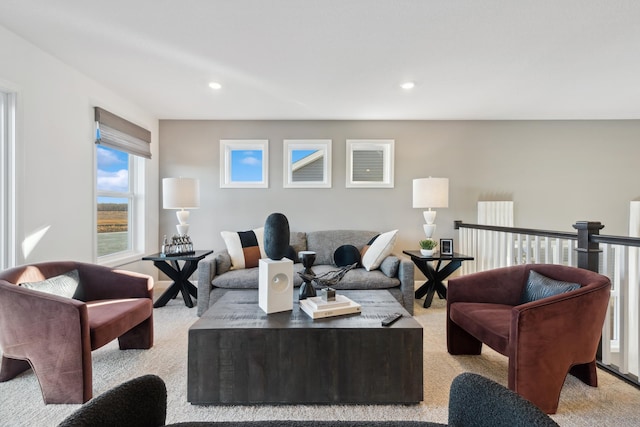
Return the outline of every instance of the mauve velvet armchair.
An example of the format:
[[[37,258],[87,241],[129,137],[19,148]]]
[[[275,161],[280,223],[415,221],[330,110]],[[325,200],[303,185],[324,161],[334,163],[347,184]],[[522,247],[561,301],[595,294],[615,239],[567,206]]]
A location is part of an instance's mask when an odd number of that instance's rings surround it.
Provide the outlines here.
[[[496,269],[463,276],[449,280],[447,298],[447,344],[449,353],[454,355],[469,354],[480,354],[483,342],[509,358],[508,387],[532,402],[547,413],[556,413],[561,390],[567,374],[570,373],[589,385],[597,387],[597,379],[595,358],[610,297],[610,281],[607,277],[594,272],[579,268],[547,264],[530,264]],[[556,280],[581,284],[579,289],[520,305],[520,299],[531,270]]]
[[[92,365],[91,352],[118,337],[120,349],[147,349],[153,346],[153,279],[149,276],[131,272],[115,270],[100,265],[67,261],[59,261],[21,266],[0,272],[0,349],[2,356],[0,363],[0,382],[9,380],[31,367],[39,382],[45,403],[83,403],[92,398]],[[74,299],[17,286],[21,283],[37,282],[72,271],[78,270],[79,282]]]

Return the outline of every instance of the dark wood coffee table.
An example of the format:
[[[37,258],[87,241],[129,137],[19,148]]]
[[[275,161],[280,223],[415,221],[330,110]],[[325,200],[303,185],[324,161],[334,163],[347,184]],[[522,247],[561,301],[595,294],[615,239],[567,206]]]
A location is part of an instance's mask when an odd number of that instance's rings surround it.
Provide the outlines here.
[[[368,404],[417,403],[423,399],[423,333],[421,325],[386,291],[338,291],[362,305],[362,313],[313,321],[301,310],[295,301],[293,311],[267,315],[258,307],[258,292],[254,290],[235,290],[225,293],[189,330],[188,357],[188,381],[187,400],[193,404],[273,404],[364,403]],[[403,313],[404,317],[389,327],[381,327],[381,319],[395,312]]]

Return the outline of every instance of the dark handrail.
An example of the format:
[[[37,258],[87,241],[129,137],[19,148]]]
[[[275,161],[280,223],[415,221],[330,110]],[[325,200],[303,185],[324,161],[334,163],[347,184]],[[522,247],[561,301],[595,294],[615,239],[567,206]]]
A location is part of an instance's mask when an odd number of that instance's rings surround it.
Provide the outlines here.
[[[553,231],[534,229],[487,225],[463,223],[462,221],[456,220],[454,223],[454,229],[464,228],[485,230],[503,232],[515,234],[523,234],[547,237],[551,237],[564,239],[577,240],[577,236],[575,233],[567,232]]]
[[[598,243],[611,244],[627,246],[640,247],[640,238],[620,236],[606,235],[591,235],[591,241]]]

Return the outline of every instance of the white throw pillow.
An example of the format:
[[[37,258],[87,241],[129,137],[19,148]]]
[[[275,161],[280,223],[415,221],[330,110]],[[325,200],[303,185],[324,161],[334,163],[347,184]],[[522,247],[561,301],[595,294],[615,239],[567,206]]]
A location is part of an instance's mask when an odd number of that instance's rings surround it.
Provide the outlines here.
[[[79,271],[76,269],[69,272],[37,282],[23,282],[18,285],[22,287],[68,298],[73,298],[79,284]]]
[[[221,231],[221,235],[225,243],[228,252],[230,256],[232,265],[231,269],[237,270],[247,268],[258,267],[259,259],[267,257],[264,251],[264,227],[242,232]]]
[[[395,243],[398,230],[393,230],[382,234],[377,237],[366,251],[362,259],[362,266],[368,271],[378,269],[383,260],[392,252]]]

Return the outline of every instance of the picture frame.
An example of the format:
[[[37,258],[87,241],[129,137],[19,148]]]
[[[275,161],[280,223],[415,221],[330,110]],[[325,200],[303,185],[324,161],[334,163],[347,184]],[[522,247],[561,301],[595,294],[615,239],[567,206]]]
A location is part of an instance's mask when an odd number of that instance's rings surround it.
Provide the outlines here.
[[[453,247],[453,239],[440,239],[440,254],[442,255],[449,256],[453,256],[454,252]]]
[[[363,139],[365,140],[346,140],[346,188],[394,188],[394,140]]]
[[[283,148],[284,158],[284,188],[331,188],[332,184],[331,173],[332,173],[331,152],[332,140],[328,139],[312,139],[308,140],[284,140]]]
[[[220,140],[220,188],[268,188],[268,140],[256,139],[250,140]]]

